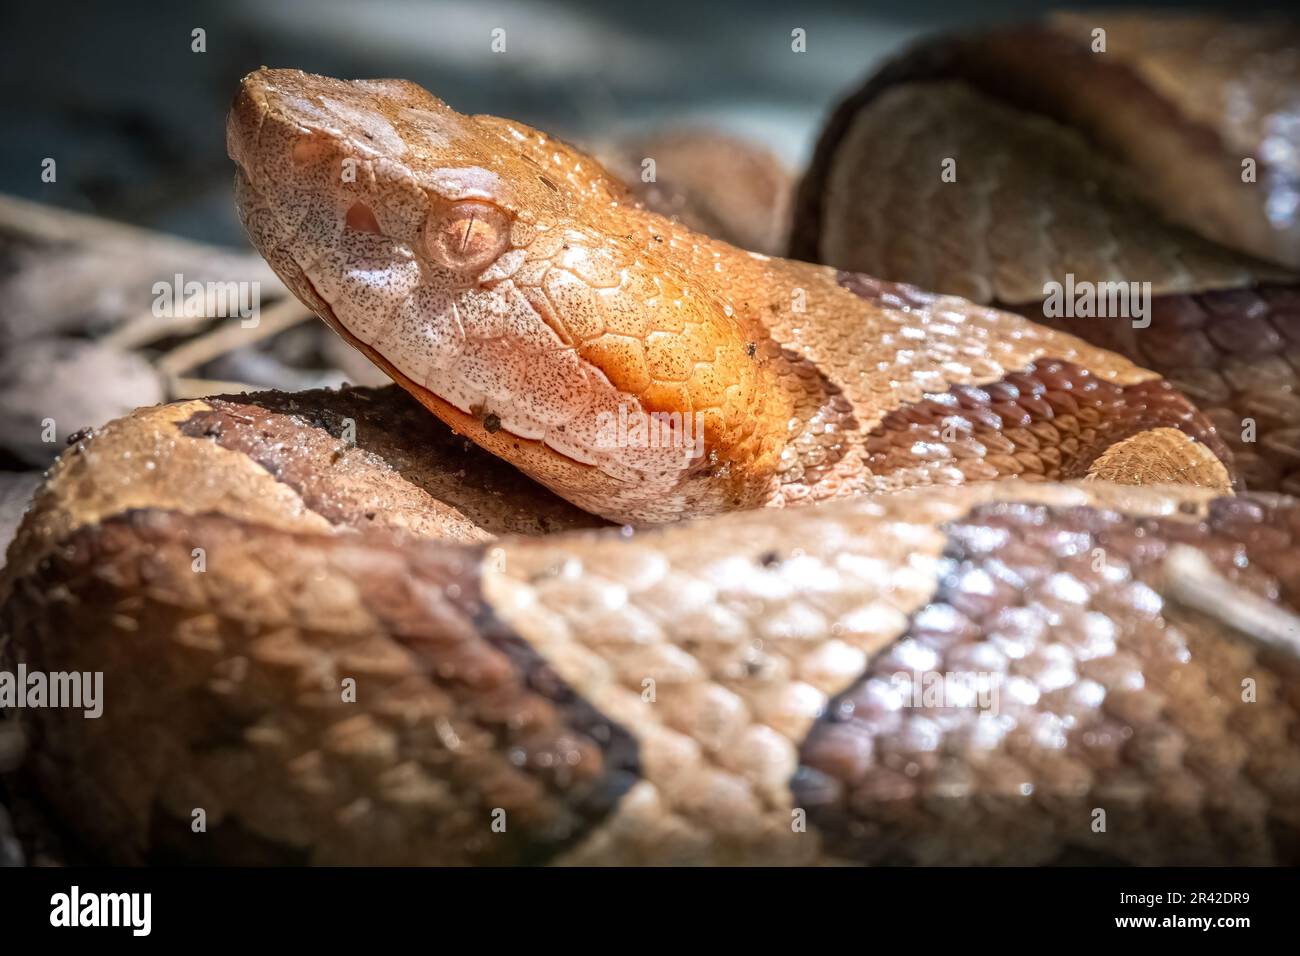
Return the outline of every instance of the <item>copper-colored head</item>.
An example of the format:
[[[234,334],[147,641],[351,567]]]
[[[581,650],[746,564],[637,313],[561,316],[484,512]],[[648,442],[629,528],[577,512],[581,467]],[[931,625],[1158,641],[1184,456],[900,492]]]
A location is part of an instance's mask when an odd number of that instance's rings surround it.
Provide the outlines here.
[[[757,503],[769,481],[774,444],[754,441],[754,417],[765,398],[752,343],[729,304],[682,268],[664,244],[679,242],[684,230],[640,210],[596,163],[534,129],[490,116],[465,117],[413,83],[393,80],[341,81],[295,71],[262,69],[244,78],[228,119],[228,151],[237,164],[236,192],[245,225],[256,246],[300,297],[441,417],[578,503],[626,520],[672,518],[687,503],[706,510]]]

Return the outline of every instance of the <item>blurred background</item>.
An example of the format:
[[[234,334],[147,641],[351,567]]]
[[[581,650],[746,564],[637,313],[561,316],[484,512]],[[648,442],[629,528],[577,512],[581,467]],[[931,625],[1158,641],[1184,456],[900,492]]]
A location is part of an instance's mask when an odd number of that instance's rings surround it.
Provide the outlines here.
[[[414,80],[464,112],[487,112],[515,118],[579,142],[685,123],[756,138],[793,169],[807,158],[824,114],[884,57],[922,33],[1030,19],[1049,7],[1022,0],[913,0],[909,3],[766,0],[617,2],[588,0],[229,0],[174,3],[112,2],[13,4],[5,11],[0,122],[0,177],[4,192],[214,242],[237,245],[243,241],[230,199],[230,167],[223,144],[223,116],[239,77],[261,65],[298,68],[348,78],[396,76]],[[807,30],[808,53],[792,56],[789,33],[797,27]],[[41,182],[41,159],[59,158],[58,182]],[[491,52],[491,30],[506,29],[506,53]],[[206,30],[206,53],[191,52],[191,30]],[[1146,2],[1140,6],[1194,8],[1199,4]],[[1266,4],[1238,1],[1231,9],[1266,9]],[[1121,4],[1068,4],[1073,9]]]

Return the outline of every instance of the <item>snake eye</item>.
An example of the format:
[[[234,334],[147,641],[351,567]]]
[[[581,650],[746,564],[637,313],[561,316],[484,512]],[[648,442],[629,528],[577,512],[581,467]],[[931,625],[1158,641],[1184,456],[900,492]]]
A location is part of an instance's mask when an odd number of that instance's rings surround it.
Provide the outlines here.
[[[431,214],[425,228],[425,247],[430,258],[449,269],[479,271],[494,261],[504,250],[509,239],[510,227],[508,218],[500,209],[486,202],[468,200],[454,203]]]

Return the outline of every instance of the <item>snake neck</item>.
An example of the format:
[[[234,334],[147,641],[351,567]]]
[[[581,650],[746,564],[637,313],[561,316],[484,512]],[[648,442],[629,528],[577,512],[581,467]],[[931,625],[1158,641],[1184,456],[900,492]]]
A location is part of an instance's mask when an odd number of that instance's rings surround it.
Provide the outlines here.
[[[1179,481],[1205,472],[1223,488],[1230,475],[1207,459],[1225,456],[1196,410],[1124,359],[1014,315],[806,264],[748,253],[645,210],[590,158],[541,132],[497,117],[464,117],[416,86],[395,81],[351,83],[289,71],[262,70],[246,78],[227,127],[240,208],[251,238],[291,289],[442,420],[577,505],[613,520],[641,523],[919,485],[1008,477],[1083,477],[1110,444],[1165,427],[1187,439],[1159,444],[1160,474]]]

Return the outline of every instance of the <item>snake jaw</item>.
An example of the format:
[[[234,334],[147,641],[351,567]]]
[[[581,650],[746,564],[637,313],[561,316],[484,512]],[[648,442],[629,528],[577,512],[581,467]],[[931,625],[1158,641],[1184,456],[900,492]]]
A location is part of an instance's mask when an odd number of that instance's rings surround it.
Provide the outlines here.
[[[533,129],[493,117],[463,117],[417,86],[371,81],[346,82],[289,71],[260,71],[247,78],[229,121],[231,155],[245,173],[237,186],[250,237],[292,289],[440,418],[574,503],[616,520],[638,523],[929,482],[952,483],[1092,460],[1101,449],[1026,464],[1003,431],[1053,418],[1049,382],[1012,380],[1045,359],[1100,373],[1118,390],[1152,377],[1119,359],[1021,320],[955,299],[921,297],[803,263],[753,257],[642,209],[589,158]],[[945,400],[990,405],[1027,395],[1028,406],[972,412],[989,434],[948,437],[921,413],[928,398],[955,389]],[[1135,403],[1117,438],[1165,424],[1198,431],[1183,409],[1151,392],[1160,420]],[[1058,366],[1046,361],[1044,374],[1056,382]]]
[[[625,191],[580,154],[526,127],[488,117],[462,117],[416,86],[375,81],[344,82],[290,71],[260,70],[245,79],[228,119],[228,150],[240,169],[235,190],[250,238],[289,286],[328,322],[435,413],[571,500],[623,521],[670,521],[688,506],[706,512],[759,503],[769,494],[777,453],[768,425],[783,427],[789,411],[753,353],[753,339],[719,289],[719,276],[684,275],[663,246],[681,230],[666,221],[646,234],[629,234],[620,207]]]

